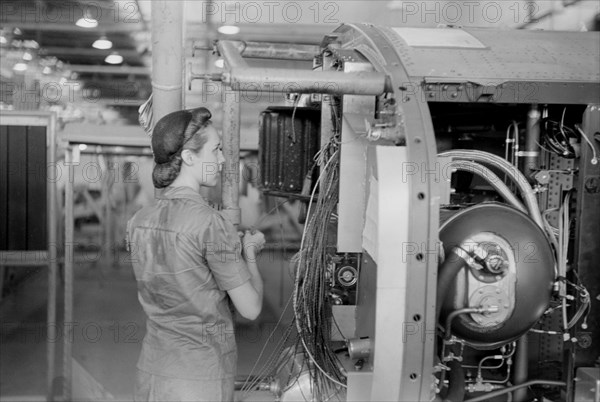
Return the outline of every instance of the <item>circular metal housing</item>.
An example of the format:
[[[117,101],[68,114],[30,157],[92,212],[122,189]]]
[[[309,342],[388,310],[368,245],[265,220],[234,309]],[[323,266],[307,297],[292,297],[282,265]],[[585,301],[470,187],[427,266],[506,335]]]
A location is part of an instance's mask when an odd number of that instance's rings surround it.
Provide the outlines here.
[[[474,347],[489,347],[515,340],[529,330],[540,318],[549,304],[554,276],[554,257],[549,243],[543,231],[525,214],[504,204],[494,203],[483,203],[456,213],[440,227],[440,236],[446,256],[456,247],[465,247],[464,243],[468,238],[475,243],[469,252],[474,255],[477,249],[483,249],[488,252],[480,252],[481,270],[466,265],[451,284],[447,297],[443,302],[441,322],[444,322],[450,312],[467,307],[494,307],[496,312],[480,314],[460,315],[452,323],[452,333]]]

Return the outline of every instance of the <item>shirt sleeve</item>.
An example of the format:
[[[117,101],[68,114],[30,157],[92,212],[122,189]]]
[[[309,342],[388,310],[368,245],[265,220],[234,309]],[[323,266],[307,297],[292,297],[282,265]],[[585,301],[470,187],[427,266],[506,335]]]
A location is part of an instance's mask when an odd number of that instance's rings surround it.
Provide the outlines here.
[[[236,288],[248,281],[251,276],[245,261],[242,256],[242,245],[239,237],[233,225],[219,214],[212,214],[209,225],[204,234],[202,247],[209,267],[218,286],[221,290],[226,291]]]

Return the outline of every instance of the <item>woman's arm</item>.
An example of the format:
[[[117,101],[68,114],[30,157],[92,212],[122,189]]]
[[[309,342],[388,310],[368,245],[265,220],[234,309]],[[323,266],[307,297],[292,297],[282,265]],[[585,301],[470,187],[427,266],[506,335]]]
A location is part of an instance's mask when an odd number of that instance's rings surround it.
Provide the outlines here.
[[[247,231],[242,239],[242,244],[246,263],[251,275],[250,280],[242,285],[228,291],[230,297],[237,310],[244,318],[252,320],[256,319],[262,310],[263,292],[263,282],[258,270],[257,261],[257,255],[263,247],[265,243],[264,235],[260,232],[251,233]]]

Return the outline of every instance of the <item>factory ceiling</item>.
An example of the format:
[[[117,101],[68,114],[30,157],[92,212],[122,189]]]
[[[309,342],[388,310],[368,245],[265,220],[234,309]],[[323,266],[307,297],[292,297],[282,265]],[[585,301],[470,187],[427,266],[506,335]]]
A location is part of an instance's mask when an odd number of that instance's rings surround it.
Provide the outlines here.
[[[138,105],[151,94],[150,73],[150,33],[148,25],[139,11],[136,1],[91,0],[0,0],[0,38],[2,57],[1,69],[2,89],[2,102],[14,105],[21,103],[30,104],[20,108],[31,109],[49,105],[71,107],[79,99],[87,100],[88,105],[97,109],[106,105],[114,104],[122,109]],[[37,99],[32,95],[37,85],[38,91]]]
[[[13,98],[20,97],[21,108],[32,109],[62,104],[64,108],[72,108],[81,101],[90,109],[108,108],[115,109],[134,123],[138,108],[151,94],[151,55],[150,12],[151,2],[147,0],[0,0],[0,107],[9,108],[19,103]],[[416,16],[408,13],[407,2],[389,1],[373,1],[361,6],[361,2],[337,1],[319,3],[290,2],[295,5],[301,4],[302,19],[290,21],[292,15],[286,2],[241,2],[205,0],[186,2],[186,58],[194,57],[193,64],[196,72],[214,70],[214,55],[209,51],[191,51],[199,41],[201,47],[210,47],[212,41],[224,37],[234,40],[284,42],[318,44],[321,38],[342,22],[361,21],[389,25],[436,25],[434,21],[412,21]],[[220,33],[218,28],[233,22],[238,28],[238,33]],[[40,88],[41,98],[31,101],[31,90],[36,84]],[[252,12],[262,12],[262,20],[255,24]],[[550,14],[540,5],[540,16]],[[587,2],[571,1],[569,5],[578,3],[588,7]],[[505,21],[506,26],[515,25],[515,21]],[[260,65],[261,60],[253,60],[254,65]],[[565,5],[560,13],[565,14]]]

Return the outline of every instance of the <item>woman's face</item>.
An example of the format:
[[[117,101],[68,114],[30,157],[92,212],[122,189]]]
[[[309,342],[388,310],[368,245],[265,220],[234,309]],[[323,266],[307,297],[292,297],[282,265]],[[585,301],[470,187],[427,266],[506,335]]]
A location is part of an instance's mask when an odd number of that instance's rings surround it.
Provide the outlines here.
[[[207,141],[202,148],[196,155],[198,159],[196,164],[195,164],[198,182],[199,182],[201,186],[212,187],[216,186],[219,181],[221,175],[220,174],[223,164],[225,161],[221,148],[221,139],[216,129],[212,125],[205,128],[205,134]]]

